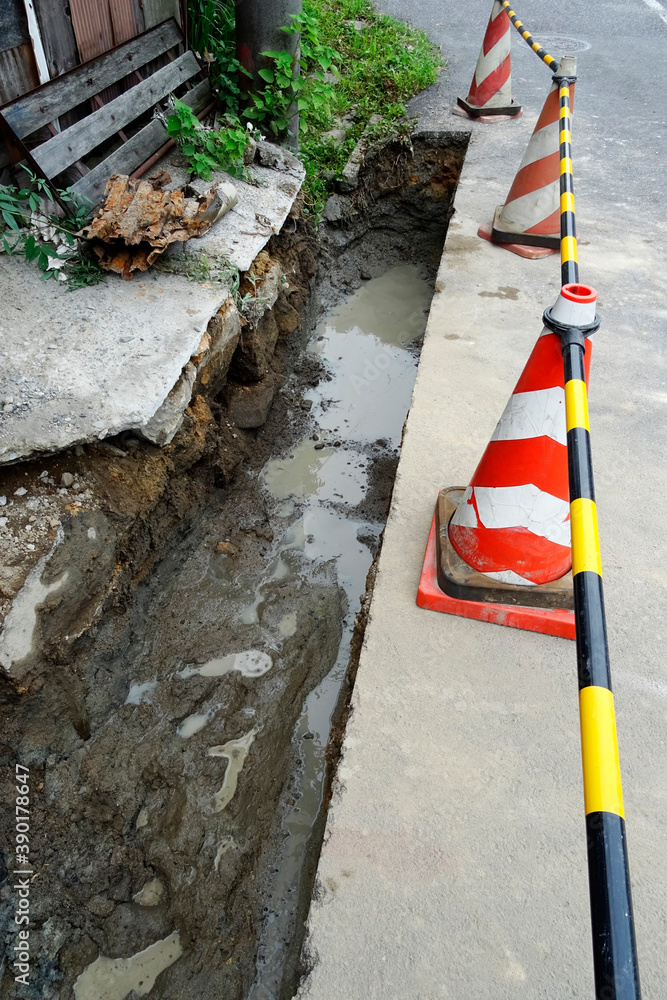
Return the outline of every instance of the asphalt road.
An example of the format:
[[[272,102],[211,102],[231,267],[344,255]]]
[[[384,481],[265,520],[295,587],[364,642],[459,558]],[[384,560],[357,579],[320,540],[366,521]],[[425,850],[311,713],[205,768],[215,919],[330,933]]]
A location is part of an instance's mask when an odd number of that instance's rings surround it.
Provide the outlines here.
[[[542,41],[552,55],[577,54],[579,79],[573,136],[577,168],[577,194],[583,206],[587,196],[598,197],[613,208],[619,231],[636,230],[639,213],[643,226],[657,227],[651,236],[664,239],[667,198],[667,171],[664,167],[667,141],[667,4],[656,10],[657,0],[616,2],[593,0],[584,3],[565,0],[555,3],[519,0],[516,12],[537,40]],[[426,128],[445,124],[453,98],[467,93],[491,6],[487,0],[455,3],[450,0],[377,0],[377,9],[423,29],[442,50],[449,67],[437,85],[422,94],[411,104]],[[539,108],[550,78],[549,71],[513,29],[512,59],[514,99],[528,108]]]

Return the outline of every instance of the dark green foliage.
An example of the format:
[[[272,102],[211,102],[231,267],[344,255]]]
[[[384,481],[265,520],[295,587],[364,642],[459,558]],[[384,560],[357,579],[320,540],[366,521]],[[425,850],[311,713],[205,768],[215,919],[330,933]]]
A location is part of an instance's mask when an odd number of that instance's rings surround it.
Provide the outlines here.
[[[51,200],[53,191],[47,182],[24,168],[29,177],[29,186],[22,189],[12,186],[0,186],[0,213],[6,228],[0,231],[0,250],[8,254],[22,254],[27,262],[36,264],[42,272],[42,280],[54,279],[67,282],[68,291],[94,284],[104,279],[104,273],[96,262],[84,254],[75,235],[89,221],[91,208],[69,190],[60,190],[56,192],[60,200],[67,208],[66,215],[59,214]]]
[[[167,121],[167,131],[169,136],[177,142],[188,161],[191,172],[209,181],[214,170],[224,171],[236,177],[244,177],[243,155],[252,138],[252,125],[249,129],[241,123],[238,118],[230,114],[226,115],[224,120],[225,124],[218,130],[207,129],[202,126],[197,117],[185,103],[175,99],[173,110]]]

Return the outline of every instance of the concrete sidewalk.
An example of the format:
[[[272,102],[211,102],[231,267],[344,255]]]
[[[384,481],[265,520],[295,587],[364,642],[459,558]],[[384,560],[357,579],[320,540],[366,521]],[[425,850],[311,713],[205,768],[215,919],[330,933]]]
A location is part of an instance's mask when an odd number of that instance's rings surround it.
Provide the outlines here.
[[[555,300],[559,285],[558,257],[529,262],[477,239],[476,228],[503,202],[549,86],[549,74],[516,34],[513,43],[515,90],[526,112],[521,120],[493,126],[474,125],[437,284],[404,443],[328,829],[319,869],[320,890],[310,912],[309,947],[317,962],[299,995],[313,1000],[582,998],[593,993],[574,643],[420,610],[414,601],[437,489],[467,483],[541,328],[541,311]],[[653,80],[665,46],[666,25],[642,3],[574,5],[570,0],[547,12],[528,0],[518,13],[540,41],[548,31],[582,40],[573,133],[582,280],[597,286],[602,327],[594,339],[590,402],[598,507],[641,975],[645,998],[666,996],[665,901],[667,886],[667,664],[659,652],[665,638],[667,491],[664,338],[666,272],[663,178],[652,154],[660,146],[653,123],[665,113],[667,90],[663,76]],[[466,94],[490,5],[476,0],[467,7],[464,40],[454,4],[425,3],[412,18],[443,41],[453,76],[418,100],[427,126],[467,127],[448,113],[457,92]],[[401,0],[378,4],[396,16],[409,17]]]

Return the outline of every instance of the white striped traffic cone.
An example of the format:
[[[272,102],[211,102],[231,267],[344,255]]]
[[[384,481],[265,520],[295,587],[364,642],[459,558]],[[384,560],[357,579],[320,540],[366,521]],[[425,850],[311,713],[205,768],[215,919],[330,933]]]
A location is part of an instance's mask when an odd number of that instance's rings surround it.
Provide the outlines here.
[[[575,639],[573,585],[569,571],[571,563],[564,373],[560,338],[544,328],[468,488],[449,487],[439,492],[418,589],[417,604],[422,608],[566,638]],[[594,321],[596,293],[587,286],[565,285],[550,313],[551,319],[564,326],[586,326]],[[590,371],[591,343],[586,340],[585,381]]]
[[[469,567],[495,580],[525,586],[546,584],[564,577],[571,569],[569,497],[563,363],[560,338],[545,329],[537,342],[449,527],[449,538],[454,549]],[[578,322],[576,315],[584,308],[569,288],[579,286],[564,286],[552,311],[553,319],[564,322]],[[586,341],[587,380],[590,363],[591,343]]]
[[[560,248],[560,181],[559,95],[557,83],[553,83],[505,203],[497,209],[491,226],[484,224],[478,231],[478,235],[526,257],[541,257]],[[563,56],[558,69],[559,74],[570,76],[576,75],[576,56]],[[570,89],[572,105],[574,97],[574,84]]]
[[[498,0],[494,0],[493,7],[467,99],[458,97],[455,112],[482,121],[497,121],[502,116],[518,116],[521,112],[521,107],[512,101],[511,86],[511,36],[512,26],[505,10]]]

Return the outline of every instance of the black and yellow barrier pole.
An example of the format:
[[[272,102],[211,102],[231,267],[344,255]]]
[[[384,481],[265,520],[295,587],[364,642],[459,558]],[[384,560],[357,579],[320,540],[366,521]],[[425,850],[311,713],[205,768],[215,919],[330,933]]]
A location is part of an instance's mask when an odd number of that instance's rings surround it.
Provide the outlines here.
[[[549,68],[557,69],[557,60],[544,50],[528,31],[512,9],[508,0],[501,0],[501,4],[505,9],[513,25],[532,49],[542,60]]]
[[[561,261],[561,284],[565,285],[578,282],[579,276],[576,231],[571,135],[571,115],[570,84],[576,82],[574,77],[553,78],[559,82],[559,125],[560,171],[560,209]]]
[[[569,78],[559,79],[561,118],[561,265],[563,284],[557,303],[543,314],[546,327],[560,336],[563,356],[570,499],[571,541],[579,689],[579,702],[596,1000],[641,1000],[614,706],[611,683],[591,449],[585,368],[585,341],[600,325],[595,310],[597,294],[590,286],[579,284],[569,111]]]

